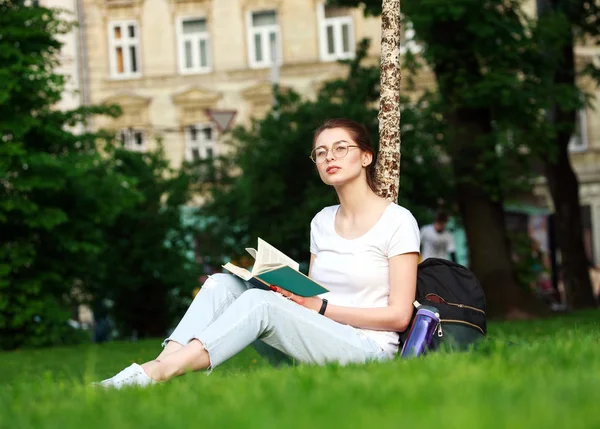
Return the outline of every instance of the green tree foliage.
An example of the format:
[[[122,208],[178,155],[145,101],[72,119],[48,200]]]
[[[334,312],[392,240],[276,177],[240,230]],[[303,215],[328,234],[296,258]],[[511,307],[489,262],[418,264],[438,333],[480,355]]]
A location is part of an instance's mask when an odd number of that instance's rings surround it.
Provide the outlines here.
[[[578,73],[587,73],[599,80],[598,70],[592,62],[580,70],[576,70],[574,46],[577,40],[583,44],[595,39],[600,44],[600,4],[592,0],[539,0],[538,7],[540,37],[543,42],[544,53],[549,65],[541,76],[552,85],[551,100],[547,117],[549,123],[553,124],[552,144],[542,150],[540,156],[543,161],[544,173],[555,207],[561,207],[556,212],[556,229],[557,243],[561,253],[562,276],[564,280],[567,306],[574,308],[582,308],[595,306],[591,283],[588,271],[588,260],[583,239],[582,215],[579,196],[579,181],[570,163],[569,144],[572,136],[576,131],[577,111],[582,108],[589,94],[582,94],[577,87],[576,77]]]
[[[84,125],[92,114],[118,115],[120,109],[112,107],[83,108],[68,112],[57,111],[52,108],[60,99],[64,84],[64,78],[54,73],[60,45],[56,38],[71,28],[51,9],[24,6],[22,2],[0,0],[0,199],[0,349],[68,343],[82,338],[66,325],[76,304],[93,299],[94,303],[109,297],[113,302],[113,316],[123,333],[136,329],[141,334],[163,335],[175,316],[180,316],[179,298],[189,297],[198,274],[195,264],[186,258],[191,249],[190,234],[183,224],[179,208],[188,201],[189,174],[169,171],[163,152],[148,155],[131,153],[115,148],[109,134],[84,132]]]
[[[423,45],[423,57],[435,72],[440,92],[441,108],[449,125],[448,141],[456,141],[448,150],[453,156],[458,187],[470,176],[482,181],[484,193],[499,202],[514,189],[514,185],[527,185],[530,174],[523,174],[532,159],[540,160],[556,207],[563,207],[557,214],[557,241],[563,255],[563,265],[568,304],[579,308],[593,305],[581,230],[581,214],[578,195],[578,182],[569,161],[568,144],[575,129],[576,113],[588,96],[577,88],[575,76],[583,71],[598,80],[598,69],[591,63],[579,70],[575,70],[574,43],[598,43],[600,32],[600,6],[596,0],[541,0],[536,3],[539,17],[527,17],[522,13],[523,0],[463,0],[457,1],[430,0],[402,4],[402,11],[416,30],[416,37]],[[330,0],[329,3],[345,6],[363,6],[365,14],[375,16],[381,14],[381,2],[373,0]],[[492,235],[469,227],[471,221],[465,219],[471,252],[487,247],[479,237]],[[506,295],[505,286],[499,283],[491,289]],[[462,202],[463,216],[467,217],[464,207],[476,205],[472,202]],[[489,263],[483,260],[473,268],[483,274],[476,266]],[[505,300],[504,308],[511,304]],[[460,136],[461,128],[466,135]],[[467,194],[459,190],[459,195]]]
[[[104,242],[102,231],[132,199],[132,191],[123,186],[128,180],[113,169],[114,165],[110,159],[102,159],[95,150],[98,134],[75,134],[68,128],[81,123],[92,113],[118,113],[110,109],[82,109],[71,112],[54,112],[51,107],[59,100],[63,86],[63,78],[53,73],[59,47],[56,36],[67,31],[70,26],[56,18],[56,11],[34,7],[25,7],[19,2],[1,1],[0,6],[0,111],[0,265],[0,348],[12,348],[23,344],[40,345],[68,341],[71,337],[66,326],[72,291],[93,266],[97,255],[103,250]]]
[[[188,174],[187,166],[177,171],[170,168],[162,149],[143,154],[117,149],[114,154],[117,173],[132,178],[132,187],[141,197],[121,211],[113,223],[104,232],[105,246],[98,259],[104,267],[102,277],[88,287],[97,307],[100,300],[109,300],[113,303],[110,313],[116,322],[118,331],[125,336],[135,332],[140,337],[164,335],[175,319],[181,316],[185,306],[190,302],[193,289],[197,287],[200,270],[193,257],[195,229],[184,222],[182,208],[190,199],[192,175]]]
[[[364,41],[359,45],[357,59],[347,63],[348,77],[325,83],[314,100],[303,99],[293,91],[278,91],[277,105],[264,119],[254,122],[250,129],[238,128],[233,131],[231,155],[221,161],[220,182],[211,188],[210,201],[200,213],[208,219],[205,237],[200,244],[200,252],[218,257],[243,255],[244,247],[255,245],[257,235],[265,239],[299,261],[307,262],[309,258],[309,228],[312,217],[325,206],[337,203],[334,190],[323,184],[309,156],[312,146],[314,130],[328,118],[348,117],[366,125],[376,145],[378,140],[377,107],[378,103],[379,67],[363,65],[368,42]],[[418,218],[424,219],[439,197],[449,199],[448,167],[440,163],[436,150],[433,130],[438,127],[435,118],[423,116],[424,109],[409,105],[405,99],[403,114],[405,130],[403,140],[402,173],[399,203],[412,210]],[[233,177],[227,177],[226,172],[232,164],[239,168]]]
[[[423,49],[419,57],[407,57],[412,63],[410,69],[416,69],[424,63],[434,72],[437,84],[436,111],[443,117],[446,151],[451,158],[458,202],[468,241],[471,268],[480,279],[488,297],[488,312],[491,316],[530,311],[535,305],[531,298],[518,287],[503,211],[503,199],[518,185],[527,184],[529,165],[532,153],[545,142],[549,131],[542,113],[549,103],[547,94],[548,87],[538,74],[545,65],[536,31],[522,11],[520,0],[463,0],[451,2],[430,0],[403,4],[403,13],[415,29],[415,37]],[[347,5],[365,4],[367,13],[378,14],[378,5],[373,1],[336,0],[335,3]]]

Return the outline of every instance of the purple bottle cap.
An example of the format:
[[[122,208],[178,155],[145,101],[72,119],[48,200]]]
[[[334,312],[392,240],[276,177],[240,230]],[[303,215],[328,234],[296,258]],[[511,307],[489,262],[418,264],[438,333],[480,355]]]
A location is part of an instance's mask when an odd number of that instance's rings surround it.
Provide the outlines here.
[[[422,306],[418,309],[417,314],[421,314],[427,316],[428,316],[434,319],[439,320],[439,313],[433,311],[427,308],[425,308]]]

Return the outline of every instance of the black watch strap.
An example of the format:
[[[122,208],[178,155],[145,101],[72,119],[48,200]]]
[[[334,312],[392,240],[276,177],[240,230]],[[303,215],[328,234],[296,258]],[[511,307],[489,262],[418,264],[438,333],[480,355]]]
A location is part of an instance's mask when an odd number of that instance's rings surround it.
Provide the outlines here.
[[[324,315],[327,307],[328,301],[328,300],[323,298],[322,300],[322,304],[320,310],[319,309],[319,314]]]

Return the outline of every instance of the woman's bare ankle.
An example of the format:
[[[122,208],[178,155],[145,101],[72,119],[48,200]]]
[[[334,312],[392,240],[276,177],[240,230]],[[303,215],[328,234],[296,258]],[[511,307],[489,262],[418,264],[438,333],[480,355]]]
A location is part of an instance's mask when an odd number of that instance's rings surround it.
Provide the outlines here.
[[[155,360],[147,362],[141,366],[149,377],[158,382],[166,381],[189,372],[205,369],[210,366],[210,358],[202,343],[198,340],[194,340],[184,347],[164,357],[158,356]]]
[[[156,381],[162,381],[161,370],[160,365],[161,367],[161,361],[158,359],[156,359],[145,363],[141,365],[145,373],[152,379]]]

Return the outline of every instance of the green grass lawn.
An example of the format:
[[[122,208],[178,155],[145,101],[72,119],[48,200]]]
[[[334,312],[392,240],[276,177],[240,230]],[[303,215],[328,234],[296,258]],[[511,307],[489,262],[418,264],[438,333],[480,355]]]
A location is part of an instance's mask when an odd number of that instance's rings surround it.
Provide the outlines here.
[[[466,353],[433,354],[424,359],[346,366],[270,368],[249,348],[210,374],[194,373],[152,388],[105,391],[89,387],[89,382],[110,376],[132,362],[140,362],[153,358],[159,350],[160,340],[0,353],[0,428],[84,428],[168,428],[187,427],[210,428],[397,428],[600,428],[600,311],[589,311],[541,321],[490,324],[488,339],[478,350]]]

